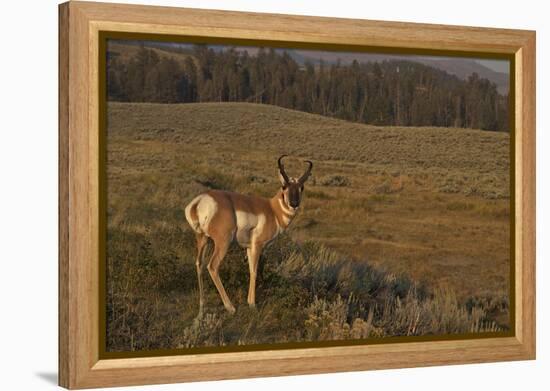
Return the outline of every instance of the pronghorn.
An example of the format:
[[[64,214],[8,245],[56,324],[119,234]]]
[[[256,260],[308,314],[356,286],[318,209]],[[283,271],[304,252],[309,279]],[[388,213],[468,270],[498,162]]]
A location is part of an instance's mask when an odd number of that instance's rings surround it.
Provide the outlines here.
[[[195,197],[185,208],[186,219],[195,233],[197,249],[196,264],[199,292],[199,319],[202,315],[204,302],[202,276],[204,251],[209,237],[214,242],[214,249],[207,265],[209,273],[217,289],[225,307],[231,313],[235,313],[235,308],[229,298],[219,277],[219,268],[233,240],[246,249],[250,276],[248,296],[247,300],[250,307],[255,307],[255,297],[256,277],[260,255],[264,247],[288,227],[297,213],[301,202],[305,182],[311,174],[313,163],[309,161],[305,161],[309,166],[303,175],[299,178],[288,178],[281,160],[287,155],[282,155],[278,160],[279,176],[281,187],[275,196],[270,199],[252,195],[245,195],[233,192],[217,190],[209,190]]]

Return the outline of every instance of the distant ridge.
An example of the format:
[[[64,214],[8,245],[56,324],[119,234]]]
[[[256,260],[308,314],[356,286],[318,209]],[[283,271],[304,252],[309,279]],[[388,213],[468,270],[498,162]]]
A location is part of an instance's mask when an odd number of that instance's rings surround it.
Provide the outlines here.
[[[225,102],[229,101],[266,103],[355,122],[383,125],[468,127],[497,131],[508,131],[507,97],[499,94],[497,84],[483,75],[499,74],[488,69],[505,69],[506,63],[476,62],[480,60],[431,57],[386,55],[382,54],[311,51],[278,48],[272,49],[239,46],[235,47],[215,45],[199,46],[187,44],[113,40],[108,43],[108,96],[110,100],[132,102],[180,103],[205,102]],[[501,91],[507,84],[500,79]],[[448,71],[441,69],[443,64]]]
[[[505,73],[495,71],[469,58],[462,58],[427,56],[405,55],[398,55],[378,53],[361,53],[359,62],[379,62],[395,60],[402,60],[420,63],[444,71],[461,79],[466,79],[473,73],[477,73],[481,78],[485,78],[496,84],[499,93],[503,94],[507,94],[509,90],[509,75]],[[119,43],[134,46],[139,46],[143,43],[145,47],[153,48],[167,51],[184,53],[192,44],[186,44],[148,41],[124,40]],[[286,51],[295,61],[303,65],[304,63],[309,62],[316,64],[320,63],[321,52],[317,51],[290,49],[277,49],[278,52]],[[340,60],[342,64],[350,64],[358,57],[356,53],[344,52],[322,52],[322,59],[328,64],[333,64]],[[247,51],[250,55],[254,55],[259,51],[257,47],[238,46],[238,50]],[[224,46],[214,45],[208,46],[220,50]]]
[[[509,75],[505,73],[495,71],[471,59],[465,58],[438,57],[426,56],[398,55],[374,53],[360,53],[360,62],[379,62],[395,60],[402,60],[421,63],[447,72],[460,78],[465,79],[475,72],[482,78],[486,78],[497,85],[499,93],[503,94],[507,94],[509,89]],[[322,58],[326,63],[331,64],[336,63],[339,59],[342,64],[351,64],[357,57],[356,53],[338,52],[324,52]],[[289,53],[295,61],[303,64],[308,61],[318,65],[320,58],[316,55],[320,52],[314,52],[306,50],[290,50]]]

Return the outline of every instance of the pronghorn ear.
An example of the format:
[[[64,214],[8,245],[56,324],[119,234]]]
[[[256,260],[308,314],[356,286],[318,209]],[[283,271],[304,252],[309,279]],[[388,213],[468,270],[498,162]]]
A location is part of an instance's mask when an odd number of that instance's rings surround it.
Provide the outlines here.
[[[279,172],[278,171],[278,176],[281,184],[284,188],[287,185],[285,180],[281,173]]]

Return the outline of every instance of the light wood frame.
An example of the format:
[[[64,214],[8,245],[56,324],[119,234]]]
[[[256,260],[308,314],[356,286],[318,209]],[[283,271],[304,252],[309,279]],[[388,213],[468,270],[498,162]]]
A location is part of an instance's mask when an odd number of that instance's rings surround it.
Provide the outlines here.
[[[299,374],[528,359],[535,359],[535,32],[530,31],[296,16],[80,2],[70,2],[59,5],[59,349],[59,384],[68,388],[82,388]],[[100,31],[130,32],[260,40],[390,47],[420,50],[449,50],[485,53],[507,53],[515,59],[514,112],[515,138],[515,337],[294,349],[248,352],[213,353],[179,356],[115,359],[99,359],[98,252],[99,167],[98,40]]]

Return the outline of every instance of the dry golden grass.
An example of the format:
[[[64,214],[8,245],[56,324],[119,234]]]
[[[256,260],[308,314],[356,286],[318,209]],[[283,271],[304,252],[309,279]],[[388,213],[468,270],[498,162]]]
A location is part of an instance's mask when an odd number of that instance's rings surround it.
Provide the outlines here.
[[[276,107],[241,103],[166,105],[109,103],[109,155],[117,158],[109,161],[110,181],[124,180],[127,186],[143,186],[144,181],[152,186],[145,202],[180,210],[190,198],[206,188],[197,181],[237,191],[268,196],[277,191],[276,158],[284,153],[313,160],[315,164],[312,178],[307,185],[303,211],[292,228],[292,235],[296,240],[316,239],[342,252],[386,266],[391,270],[410,274],[416,279],[448,283],[462,295],[499,292],[504,295],[508,290],[509,238],[509,143],[507,134],[472,130],[435,128],[386,128],[366,126]],[[287,164],[288,169],[297,175],[304,167],[297,159]],[[330,185],[330,180],[339,176],[350,182],[343,186]],[[127,199],[127,192],[119,195]]]
[[[460,129],[373,127],[270,106],[239,103],[219,103],[170,105],[117,103],[110,102],[108,108],[108,266],[111,270],[109,316],[110,344],[115,349],[135,349],[233,343],[262,343],[270,331],[275,341],[398,335],[491,330],[508,326],[509,261],[509,134]],[[313,175],[307,183],[302,211],[285,237],[277,241],[277,252],[265,255],[262,261],[269,269],[257,295],[261,304],[258,313],[241,312],[233,321],[214,309],[200,325],[190,326],[197,302],[193,261],[193,241],[182,211],[189,200],[209,186],[271,197],[278,189],[276,158],[283,153],[291,155],[286,167],[290,174],[299,175],[303,169],[302,158],[314,161]],[[280,265],[289,263],[283,240],[289,247],[322,246],[355,267],[377,267],[377,275],[367,281],[384,280],[394,275],[409,280],[399,295],[370,291],[378,309],[369,322],[369,307],[357,312],[358,304],[340,296],[342,290],[301,303],[304,293],[296,286],[279,281]],[[229,294],[236,303],[246,303],[247,270],[242,249],[233,248],[221,279],[231,280]],[[427,296],[407,293],[414,286],[424,286],[429,292],[447,292],[426,301]],[[452,320],[429,319],[429,309],[453,308],[446,313]],[[208,300],[214,308],[221,307],[212,284]],[[282,331],[302,324],[303,334],[291,336]],[[270,295],[288,298],[288,306],[276,305]],[[292,316],[281,308],[304,308]],[[422,325],[409,324],[416,318],[427,321]],[[383,301],[390,296],[393,301],[385,306]],[[275,327],[270,320],[283,319]],[[247,323],[248,332],[237,329]],[[150,289],[138,295],[144,285]]]

